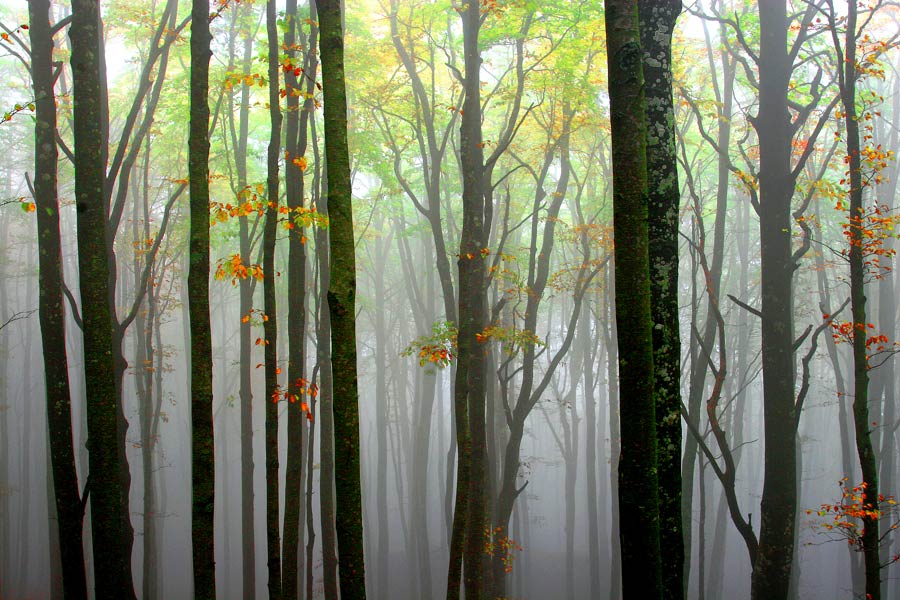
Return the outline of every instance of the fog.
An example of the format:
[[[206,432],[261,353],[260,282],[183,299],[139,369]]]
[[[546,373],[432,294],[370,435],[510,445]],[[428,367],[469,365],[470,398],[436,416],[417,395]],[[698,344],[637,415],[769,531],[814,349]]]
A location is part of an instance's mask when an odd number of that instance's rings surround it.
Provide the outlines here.
[[[620,386],[614,280],[612,140],[603,2],[485,3],[480,43],[483,149],[487,159],[486,316],[479,339],[486,364],[485,572],[494,556],[504,557],[507,599],[622,598],[619,516]],[[460,280],[463,177],[461,122],[464,79],[460,11],[447,1],[365,0],[345,3],[345,39],[357,289],[355,318],[359,396],[361,483],[367,597],[404,600],[446,598],[457,457],[454,405]],[[759,537],[766,465],[762,327],[765,188],[761,189],[760,19],[756,3],[707,0],[685,4],[671,43],[678,181],[678,312],[686,594],[689,599],[750,598],[753,566],[737,517]],[[187,3],[104,1],[110,152],[134,148],[134,161],[108,183],[124,213],[114,237],[116,315],[136,314],[121,339],[126,368],[119,393],[125,418],[133,588],[137,598],[174,600],[195,598],[191,538],[191,325],[188,316],[189,210],[186,186],[190,27],[172,35],[162,91],[138,101],[139,77],[164,6],[176,7],[177,22],[191,13]],[[796,522],[789,598],[831,600],[866,597],[862,525],[842,494],[863,482],[856,442],[850,257],[848,131],[839,102],[840,68],[827,17],[837,18],[843,42],[847,7],[817,1],[788,3],[788,44],[805,30],[790,71],[788,161],[794,175],[789,228],[791,370],[797,416],[796,479]],[[262,259],[268,138],[265,5],[234,1],[214,17],[210,85],[210,316],[213,362],[215,596],[222,599],[270,598],[267,564],[265,411],[271,402],[265,381]],[[0,125],[0,496],[0,600],[64,597],[51,457],[39,304],[39,246],[32,186],[35,162],[28,7],[7,2],[0,7],[3,121]],[[275,244],[278,384],[288,390],[288,352],[303,345],[301,484],[288,490],[288,394],[277,395],[280,527],[288,496],[300,497],[297,598],[327,598],[322,489],[346,474],[321,445],[332,397],[325,330],[328,238],[327,197],[320,66],[307,62],[315,17],[300,3],[296,56],[285,45],[278,62],[282,78],[302,63],[281,99],[283,112],[304,114],[302,166],[280,147],[283,205],[287,170],[300,170],[304,216],[281,219]],[[892,500],[899,486],[896,277],[894,263],[900,90],[897,10],[890,5],[861,15],[857,91],[862,140],[863,204],[869,216],[865,282],[869,426],[878,474],[882,599],[900,600],[899,514]],[[58,194],[72,437],[79,490],[89,487],[88,426],[76,225],[71,45],[63,27],[54,37],[59,146]],[[532,401],[519,450],[512,517],[503,533],[492,533],[518,407]],[[289,338],[289,238],[303,233],[303,342]],[[96,598],[91,509],[89,494],[83,524],[88,597]],[[129,129],[127,114],[134,105],[147,130]],[[69,5],[53,3],[51,21],[67,18]],[[279,3],[280,35],[293,26]],[[304,90],[291,110],[289,86]],[[252,538],[241,525],[252,516]],[[724,493],[733,474],[733,499]]]

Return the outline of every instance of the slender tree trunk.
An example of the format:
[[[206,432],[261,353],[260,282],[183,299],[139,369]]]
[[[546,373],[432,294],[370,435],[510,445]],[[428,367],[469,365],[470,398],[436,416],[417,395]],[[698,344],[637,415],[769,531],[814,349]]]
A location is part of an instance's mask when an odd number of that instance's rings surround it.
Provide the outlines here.
[[[717,302],[720,294],[722,267],[724,259],[726,217],[728,213],[729,184],[731,175],[729,168],[729,156],[725,153],[720,153],[717,158],[716,214],[713,227],[714,231],[710,267],[711,280],[708,284],[706,322],[703,328],[702,348],[713,348],[716,332],[713,302]],[[715,52],[711,44],[709,34],[704,30],[711,73],[721,68],[722,74],[722,84],[721,91],[717,80],[714,84],[718,108],[716,116],[717,128],[717,144],[719,148],[728,148],[731,140],[731,123],[734,95],[735,61],[724,54],[720,68],[715,63],[713,57]],[[682,461],[682,515],[684,546],[684,567],[683,586],[685,597],[690,584],[692,533],[692,517],[694,472],[698,451],[698,444],[694,436],[687,436],[684,441],[684,449]],[[709,360],[691,360],[687,402],[688,416],[698,428],[705,380],[708,370]]]
[[[619,470],[620,534],[622,545],[622,583],[625,595],[644,598],[662,598],[662,589],[655,405],[652,324],[650,310],[650,275],[648,254],[646,132],[643,81],[636,2],[632,0],[605,0],[612,136],[614,224],[615,238],[616,321],[618,330],[622,426]]]
[[[844,54],[839,81],[843,109],[849,174],[849,216],[848,233],[851,307],[853,328],[852,345],[854,384],[853,412],[857,453],[862,473],[861,494],[863,507],[867,514],[863,518],[862,547],[864,554],[866,600],[881,600],[881,579],[879,517],[879,493],[878,468],[870,431],[869,400],[868,319],[866,306],[865,283],[867,267],[865,254],[868,246],[866,217],[863,205],[863,187],[860,133],[856,86],[859,75],[856,62],[858,5],[852,2],[848,6],[844,43]],[[835,31],[833,37],[840,58],[840,44]]]
[[[338,600],[337,575],[337,543],[335,537],[335,464],[334,441],[333,382],[331,355],[331,324],[328,306],[327,293],[330,286],[330,229],[323,228],[316,232],[316,250],[320,282],[317,329],[317,360],[321,374],[320,397],[321,434],[320,447],[320,490],[321,498],[320,519],[322,531],[322,547],[324,592],[326,600]],[[318,197],[317,209],[324,215],[329,215],[328,198],[327,193]],[[313,135],[313,144],[317,143]]]
[[[271,128],[267,157],[267,206],[263,237],[264,354],[265,374],[265,442],[267,559],[268,571],[268,592],[270,600],[280,600],[282,596],[280,540],[279,456],[278,449],[278,407],[282,396],[278,381],[277,347],[278,343],[278,326],[275,284],[275,250],[279,204],[279,168],[282,114],[280,109],[279,84],[280,47],[278,41],[277,11],[275,0],[266,0],[266,23],[268,46],[269,114]]]
[[[378,541],[375,578],[377,585],[375,597],[379,600],[388,600],[389,596],[390,523],[388,519],[388,501],[387,496],[388,428],[387,351],[386,347],[387,327],[384,314],[386,309],[384,268],[387,257],[382,248],[384,244],[382,239],[376,242],[375,277],[375,349],[374,354],[376,362],[375,387],[376,470],[375,481],[376,494],[377,536]],[[414,576],[416,569],[412,568],[409,572]]]
[[[239,414],[240,462],[240,532],[242,559],[242,600],[256,600],[256,550],[254,489],[252,363],[252,325],[249,318],[252,306],[255,281],[245,277],[239,281],[239,308],[241,319],[239,330]],[[242,82],[239,106],[233,107],[233,99],[229,98],[230,129],[237,182],[236,195],[245,201],[247,190],[247,143],[249,132],[249,115],[250,101],[249,86]],[[243,264],[251,263],[251,245],[248,216],[239,217],[238,232],[240,256]],[[244,40],[243,55],[240,68],[242,73],[248,73],[251,67],[253,43],[252,35],[247,34]],[[237,28],[237,21],[242,14],[250,14],[251,4],[246,4],[244,10],[235,10],[233,30]],[[234,115],[236,111],[238,122],[237,132],[234,127]]]
[[[603,314],[608,317],[609,329],[601,322],[608,351],[607,370],[607,380],[609,401],[610,453],[610,470],[609,474],[611,509],[610,545],[611,549],[610,578],[610,587],[609,596],[610,600],[620,600],[622,596],[622,580],[621,571],[622,559],[620,529],[619,474],[619,467],[621,452],[621,433],[619,367],[618,334],[614,311],[615,282],[611,272],[606,275],[607,289]]]
[[[43,354],[52,480],[55,496],[50,501],[55,503],[63,586],[67,599],[87,599],[87,592],[82,533],[84,510],[78,485],[72,434],[71,398],[66,351],[62,259],[57,190],[57,166],[58,154],[56,140],[57,120],[54,87],[52,50],[54,46],[50,26],[50,0],[36,0],[29,3],[31,66],[35,102],[35,170],[34,189],[38,234],[39,283],[39,313]]]
[[[212,353],[209,296],[209,133],[209,109],[208,105],[209,67],[211,36],[209,32],[209,6],[206,0],[193,0],[191,39],[191,102],[189,146],[190,213],[190,234],[188,290],[191,342],[190,378],[191,383],[192,463],[192,533],[194,585],[194,598],[215,600],[214,515],[215,475],[214,459]]]
[[[316,31],[314,25],[309,40],[300,29],[300,46],[306,48],[304,61],[305,85],[300,85],[293,69],[285,70],[285,88],[287,92],[286,149],[285,185],[290,218],[288,270],[288,330],[289,346],[287,391],[288,395],[287,452],[283,544],[283,582],[284,598],[291,600],[297,599],[299,584],[299,555],[303,542],[303,524],[301,517],[303,466],[303,432],[306,426],[305,416],[309,414],[310,386],[305,378],[306,280],[306,250],[302,224],[304,217],[304,178],[309,117],[312,109],[316,64],[315,54],[310,49],[316,45]],[[300,24],[296,0],[289,0],[286,11],[287,25],[284,41],[288,57],[292,59],[296,56],[297,30]],[[300,96],[308,99],[304,101],[301,114]],[[314,22],[314,11],[309,22]]]
[[[598,443],[597,403],[594,396],[594,382],[596,363],[594,340],[591,334],[590,310],[586,305],[582,310],[578,335],[584,358],[584,366],[582,370],[583,384],[583,396],[585,407],[585,451],[587,498],[589,581],[588,593],[591,598],[599,598],[601,594],[601,571],[609,560],[600,561],[600,518],[598,498],[598,465],[603,463],[603,429]]]
[[[334,393],[335,439],[335,487],[337,499],[335,525],[338,543],[341,597],[362,600],[366,598],[360,470],[360,444],[355,320],[356,280],[349,154],[347,146],[347,110],[344,69],[344,43],[341,0],[320,0],[318,4],[320,31],[320,52],[323,80],[325,143],[327,168],[331,263],[328,301],[331,324],[332,370]]]

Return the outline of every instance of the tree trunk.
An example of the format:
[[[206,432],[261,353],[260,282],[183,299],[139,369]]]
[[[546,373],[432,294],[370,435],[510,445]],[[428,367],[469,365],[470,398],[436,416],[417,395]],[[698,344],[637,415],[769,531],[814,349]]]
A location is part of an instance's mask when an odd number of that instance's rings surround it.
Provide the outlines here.
[[[300,85],[293,69],[285,70],[285,87],[287,94],[285,186],[290,219],[288,269],[288,330],[289,346],[287,391],[288,395],[287,452],[283,541],[283,594],[286,599],[296,600],[299,587],[299,555],[303,542],[303,524],[301,517],[303,466],[303,432],[306,426],[306,415],[310,414],[308,405],[312,389],[305,378],[306,280],[306,261],[305,238],[302,225],[305,184],[304,178],[309,118],[313,109],[312,100],[317,62],[312,48],[316,46],[316,30],[313,24],[309,39],[300,28],[300,46],[306,48],[304,60],[305,85]],[[297,32],[300,23],[296,0],[289,0],[286,11],[288,21],[284,42],[289,60],[294,58]],[[302,95],[305,99],[302,112],[299,99]],[[310,23],[314,22],[315,16],[313,5]]]
[[[278,445],[278,409],[282,396],[278,381],[277,345],[278,339],[277,307],[275,285],[275,250],[277,226],[279,215],[279,168],[282,114],[280,109],[279,84],[280,49],[278,41],[277,10],[274,0],[266,0],[266,23],[268,47],[269,116],[271,129],[267,155],[267,206],[263,237],[264,355],[265,385],[265,447],[266,513],[268,584],[269,600],[278,600],[282,599],[280,537],[279,458]]]
[[[852,349],[854,379],[853,392],[853,411],[857,452],[862,474],[861,492],[862,504],[866,514],[863,518],[862,545],[865,569],[865,596],[867,600],[881,600],[881,568],[879,552],[880,540],[878,511],[879,507],[878,468],[870,431],[869,402],[868,318],[866,306],[865,279],[867,275],[866,256],[868,244],[877,243],[867,239],[866,215],[863,206],[863,180],[859,121],[862,115],[858,114],[856,86],[859,75],[857,68],[857,27],[858,5],[852,2],[848,4],[843,58],[838,79],[843,108],[848,165],[849,192],[848,255],[850,275],[850,293],[853,330]],[[842,56],[837,31],[832,33],[838,58]],[[834,28],[836,16],[832,14],[831,21]]]
[[[356,280],[349,154],[347,144],[347,110],[344,69],[344,45],[341,0],[321,0],[318,4],[320,31],[320,52],[323,81],[324,119],[330,225],[330,284],[328,290],[328,301],[331,325],[332,371],[334,394],[335,438],[335,488],[337,499],[335,525],[338,543],[341,597],[364,600],[366,595],[363,547],[363,524],[360,473],[360,444],[355,320]]]
[[[212,352],[209,299],[209,132],[209,109],[208,104],[210,45],[209,8],[206,0],[193,0],[192,7],[190,96],[191,102],[189,143],[190,233],[188,289],[191,342],[190,378],[191,384],[192,530],[194,598],[215,600],[214,516],[215,476],[214,462]]]
[[[480,76],[481,58],[478,43],[481,20],[480,5],[470,4],[461,11],[465,65],[465,98],[460,133],[460,161],[463,178],[462,206],[463,214],[458,265],[458,351],[454,398],[458,443],[457,492],[451,548],[451,561],[455,560],[454,551],[462,550],[463,576],[466,600],[480,600],[485,595],[483,554],[487,514],[485,498],[486,466],[485,395],[486,352],[476,337],[484,329],[486,296],[484,261],[480,251],[486,245],[485,216],[484,163],[481,124]],[[458,595],[458,574],[452,562],[448,586],[448,599]],[[451,595],[451,586],[457,590]]]
[[[134,599],[130,558],[133,533],[128,512],[127,463],[124,452],[124,430],[127,426],[118,399],[116,357],[114,352],[115,322],[112,308],[115,304],[114,274],[109,269],[114,265],[113,232],[108,231],[105,166],[105,97],[101,81],[102,41],[98,3],[90,0],[76,0],[72,5],[72,23],[69,30],[73,79],[74,119],[75,186],[79,267],[87,407],[92,537],[95,572],[104,574],[96,579],[96,592],[99,597]]]
[[[669,600],[684,599],[684,541],[682,531],[681,449],[682,445],[681,403],[681,354],[679,333],[678,286],[678,232],[680,200],[676,162],[675,121],[672,95],[671,40],[676,20],[682,8],[681,0],[656,1],[638,0],[642,47],[646,120],[646,156],[648,185],[649,249],[652,332],[659,491],[659,545],[666,550],[662,555],[663,597]]]
[[[662,598],[662,593],[656,430],[652,325],[650,310],[650,280],[647,225],[648,213],[647,201],[646,126],[644,115],[644,93],[636,2],[632,0],[605,0],[612,138],[613,190],[615,245],[615,289],[621,399],[621,447],[619,467],[619,519],[622,559],[622,581],[624,593],[629,597]]]
[[[87,599],[87,592],[82,533],[84,509],[78,485],[72,434],[71,401],[66,351],[61,242],[57,193],[57,166],[58,154],[56,141],[57,121],[54,87],[52,50],[54,46],[50,26],[50,0],[36,0],[29,3],[31,66],[35,102],[35,167],[34,190],[38,235],[39,285],[39,313],[43,354],[52,480],[59,533],[58,537],[63,587],[67,598]]]
[[[760,3],[759,112],[753,123],[759,138],[760,172],[761,314],[764,427],[764,485],[761,505],[759,547],[752,575],[751,596],[754,600],[775,600],[787,598],[792,566],[796,505],[796,422],[794,383],[792,292],[792,275],[794,268],[791,252],[791,201],[794,189],[794,180],[791,175],[791,125],[787,102],[790,62],[787,52],[787,34],[788,26],[785,0]]]

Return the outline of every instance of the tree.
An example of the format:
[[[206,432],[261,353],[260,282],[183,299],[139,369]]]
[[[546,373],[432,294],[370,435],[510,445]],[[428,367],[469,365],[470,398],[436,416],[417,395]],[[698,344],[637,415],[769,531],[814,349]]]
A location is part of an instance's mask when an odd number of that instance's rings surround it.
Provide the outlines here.
[[[116,359],[114,341],[115,278],[108,260],[113,257],[112,234],[107,223],[106,146],[105,120],[106,108],[101,79],[102,37],[100,31],[99,3],[91,0],[76,0],[72,5],[72,22],[69,32],[72,48],[71,58],[74,100],[74,155],[79,274],[86,388],[92,534],[95,572],[105,574],[97,579],[97,596],[126,599],[134,597],[130,560],[133,534],[128,512],[128,465],[125,457],[124,434],[127,427],[117,392]]]
[[[366,596],[360,475],[360,444],[355,319],[356,291],[355,258],[349,153],[347,143],[347,108],[344,66],[344,45],[341,0],[321,0],[317,3],[320,36],[319,41],[323,86],[325,154],[327,174],[330,233],[330,274],[328,301],[331,326],[331,342],[334,407],[336,516],[335,523],[338,546],[341,597],[364,600]],[[323,481],[322,485],[330,485],[330,481]]]
[[[303,33],[295,0],[289,0],[286,7],[287,27],[284,38],[287,60],[293,61],[298,47],[305,48],[302,71],[303,77],[298,81],[297,68],[291,61],[283,66],[285,83],[287,111],[285,138],[286,155],[285,184],[289,212],[288,303],[288,329],[289,347],[287,393],[288,428],[283,541],[283,594],[285,598],[296,599],[299,586],[298,555],[303,543],[303,524],[300,517],[302,500],[304,416],[310,413],[305,397],[310,387],[305,380],[306,278],[306,254],[301,215],[304,210],[306,156],[310,115],[314,109],[313,94],[315,87],[317,59],[312,49],[317,45],[317,28],[312,24],[309,36]],[[310,23],[314,22],[315,7],[311,7]],[[301,106],[300,97],[305,99]]]
[[[761,504],[759,546],[752,577],[751,594],[754,599],[786,598],[791,580],[797,501],[796,437],[799,415],[795,394],[792,281],[796,261],[791,244],[792,201],[796,180],[803,161],[792,169],[792,142],[794,134],[802,123],[803,111],[793,123],[788,106],[788,93],[792,62],[798,52],[808,19],[805,15],[801,24],[801,36],[788,48],[788,19],[786,2],[779,0],[759,4],[760,44],[758,61],[759,75],[759,108],[757,117],[751,121],[759,139],[759,214],[761,250],[761,329],[765,447],[764,486]],[[814,107],[820,93],[815,82],[812,91]],[[810,152],[815,142],[814,134],[809,141]],[[812,15],[809,7],[804,14]]]
[[[680,196],[675,151],[675,119],[672,96],[671,41],[676,19],[681,11],[681,0],[662,2],[639,0],[638,5],[642,46],[647,139],[646,156],[648,179],[648,213],[650,278],[654,381],[659,482],[660,546],[664,549],[662,570],[664,597],[672,600],[684,597],[684,551],[681,506],[681,380],[678,297],[678,232]]]
[[[62,257],[57,192],[57,118],[54,88],[53,31],[50,22],[50,0],[38,0],[29,3],[31,54],[31,71],[34,91],[35,119],[35,173],[33,191],[36,207],[39,253],[39,311],[43,352],[49,439],[60,547],[64,593],[68,599],[87,599],[82,529],[85,504],[79,491],[72,434],[71,401],[66,351],[65,318],[63,295]]]
[[[278,383],[279,368],[277,361],[278,332],[275,281],[275,252],[277,225],[279,214],[279,163],[281,152],[281,134],[282,116],[280,105],[279,65],[280,51],[278,40],[277,11],[274,0],[266,0],[266,24],[268,48],[268,101],[270,125],[270,135],[267,152],[267,195],[262,247],[263,259],[263,271],[265,396],[265,447],[266,511],[268,586],[270,600],[280,600],[282,596],[281,573],[278,425],[278,406],[282,395]]]
[[[209,107],[208,103],[210,47],[209,4],[207,0],[192,0],[191,59],[189,145],[190,228],[188,290],[191,343],[191,414],[192,436],[191,440],[192,480],[192,542],[195,597],[212,600],[216,598],[214,547],[214,503],[215,481],[213,415],[212,347],[209,305],[209,147]]]
[[[607,0],[605,4],[612,145],[615,257],[616,326],[618,335],[621,408],[621,450],[619,466],[619,523],[622,546],[622,583],[625,596],[661,599],[662,593],[654,385],[652,325],[650,307],[650,268],[648,255],[646,132],[642,65],[636,1],[631,0]]]
[[[461,565],[467,599],[479,600],[483,593],[483,575],[482,552],[484,548],[486,519],[485,490],[486,472],[485,401],[486,351],[476,336],[481,334],[485,326],[485,269],[481,249],[488,247],[485,222],[484,162],[481,123],[481,116],[479,32],[482,19],[480,4],[468,3],[457,8],[462,21],[465,74],[465,96],[460,127],[460,162],[463,181],[463,216],[458,259],[458,350],[454,392],[454,412],[457,434],[457,484],[448,576],[447,599],[458,598]]]
[[[878,268],[878,256],[872,257],[873,246],[880,245],[880,240],[867,239],[873,234],[867,228],[871,225],[863,205],[864,187],[869,184],[864,180],[862,136],[860,122],[863,116],[858,107],[857,85],[863,73],[863,62],[858,55],[859,36],[874,12],[859,26],[859,7],[856,2],[848,3],[843,44],[840,39],[836,13],[833,0],[826,0],[828,23],[838,67],[837,80],[845,126],[849,215],[849,222],[845,229],[848,245],[847,255],[850,274],[850,301],[852,317],[851,336],[854,380],[853,387],[853,412],[857,453],[862,473],[861,507],[863,511],[863,529],[861,538],[865,569],[865,595],[867,600],[878,600],[882,597],[879,520],[879,490],[878,467],[870,429],[869,402],[870,341],[879,337],[870,338],[867,317],[865,282],[872,265]]]

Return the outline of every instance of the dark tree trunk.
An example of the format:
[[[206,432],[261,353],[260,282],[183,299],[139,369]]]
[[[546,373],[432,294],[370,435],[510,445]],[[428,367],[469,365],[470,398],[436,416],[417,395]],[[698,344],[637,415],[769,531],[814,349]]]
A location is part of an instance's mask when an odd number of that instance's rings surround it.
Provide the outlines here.
[[[190,96],[191,102],[189,142],[190,232],[188,290],[191,343],[190,353],[192,448],[192,530],[194,597],[206,600],[215,600],[214,520],[215,472],[214,462],[212,350],[209,308],[209,134],[209,115],[208,97],[211,36],[209,30],[209,6],[207,0],[193,0],[192,7]]]
[[[317,311],[317,361],[320,371],[320,419],[321,425],[320,458],[321,462],[320,483],[321,504],[320,513],[324,593],[326,600],[338,600],[337,575],[337,556],[335,534],[335,486],[333,388],[331,353],[331,325],[327,296],[330,285],[330,253],[329,246],[330,228],[320,228],[316,233],[316,255],[319,274],[319,287]],[[319,192],[315,202],[319,214],[328,215],[328,196]],[[315,120],[311,120],[314,147],[317,151],[317,139],[315,135]],[[316,167],[318,178],[320,159],[316,150]]]
[[[621,444],[620,389],[618,373],[619,367],[618,334],[614,311],[615,282],[611,273],[607,272],[606,279],[607,286],[603,314],[607,319],[609,329],[604,323],[600,323],[604,336],[604,341],[608,350],[607,367],[607,380],[609,403],[610,457],[610,469],[609,473],[611,516],[609,537],[611,549],[609,599],[614,600],[622,599],[621,552],[621,538],[619,533],[620,511],[619,495],[618,491],[619,483],[618,475]]]
[[[125,362],[115,355],[114,339],[117,335],[113,311],[115,306],[113,232],[108,231],[108,208],[105,172],[105,96],[101,82],[102,40],[100,24],[99,3],[89,0],[76,0],[72,5],[72,23],[69,30],[73,79],[74,113],[73,130],[79,274],[82,312],[87,411],[92,537],[95,572],[104,574],[96,579],[97,597],[129,599],[134,597],[130,559],[133,533],[128,512],[128,468],[124,447],[124,434],[127,427],[118,399],[116,363]]]
[[[854,379],[853,392],[853,411],[857,452],[862,474],[861,493],[864,509],[876,515],[879,508],[878,468],[870,430],[869,401],[868,319],[866,306],[865,281],[867,274],[867,245],[874,243],[867,238],[866,216],[863,206],[863,180],[861,151],[860,114],[858,114],[856,86],[859,75],[857,68],[857,28],[858,6],[852,1],[848,6],[843,53],[835,21],[837,16],[832,13],[830,17],[832,36],[837,57],[841,59],[838,80],[843,108],[848,164],[849,195],[848,254],[850,277],[850,294],[853,329],[852,350]],[[862,547],[864,555],[866,600],[881,600],[881,565],[879,553],[880,538],[878,517],[864,516],[863,520]]]
[[[270,600],[280,600],[282,596],[280,540],[279,457],[278,448],[278,409],[282,396],[278,381],[277,345],[278,341],[277,307],[275,285],[275,252],[277,225],[279,214],[279,168],[282,115],[280,108],[279,83],[280,49],[278,41],[277,10],[275,0],[266,0],[266,23],[268,46],[269,115],[271,128],[267,156],[267,206],[263,237],[264,358],[265,382],[265,447],[266,511],[268,590]]]
[[[340,588],[342,597],[362,600],[366,598],[360,470],[360,444],[355,320],[356,280],[349,155],[347,144],[347,109],[344,68],[344,45],[341,0],[320,0],[318,4],[320,31],[320,52],[323,81],[325,142],[328,188],[328,207],[330,219],[330,284],[328,290],[328,301],[331,325],[332,367],[335,427],[335,489],[337,498],[335,524],[338,543]]]
[[[654,1],[638,0],[641,33],[647,136],[646,154],[648,185],[648,215],[651,306],[653,329],[653,356],[659,490],[659,544],[665,551],[662,555],[663,597],[669,600],[679,600],[684,597],[684,548],[681,507],[681,448],[682,444],[680,355],[678,294],[678,230],[680,199],[676,162],[675,121],[672,95],[671,40],[676,20],[682,8],[681,0]]]
[[[66,351],[61,242],[57,193],[57,166],[58,154],[56,141],[57,121],[54,87],[52,50],[54,46],[50,26],[50,0],[36,0],[29,3],[31,66],[35,102],[35,165],[34,192],[38,233],[39,287],[39,315],[41,328],[52,478],[52,484],[59,532],[58,537],[63,586],[66,598],[87,599],[87,592],[82,533],[84,510],[78,485],[73,444],[70,391]]]
[[[461,11],[465,73],[465,98],[460,133],[460,162],[463,179],[462,205],[463,215],[458,264],[458,352],[454,396],[458,449],[457,486],[447,598],[457,597],[459,584],[457,552],[462,551],[463,575],[467,600],[480,600],[484,594],[484,566],[483,555],[487,514],[485,501],[486,463],[485,396],[486,350],[475,337],[484,329],[486,296],[484,261],[480,251],[486,244],[485,215],[484,164],[481,124],[480,76],[481,58],[478,43],[481,20],[480,5],[470,4]]]
[[[759,547],[752,575],[751,595],[754,600],[775,600],[787,598],[791,575],[796,507],[796,430],[797,416],[795,411],[792,301],[791,204],[795,182],[791,174],[791,125],[787,102],[790,62],[787,49],[787,23],[786,1],[760,2],[759,113],[753,122],[759,138],[760,172],[761,308],[761,331],[764,410],[764,485],[761,505]]]
[[[654,402],[654,374],[647,222],[648,217],[647,196],[646,131],[641,53],[636,2],[632,0],[607,0],[605,4],[611,114],[615,248],[616,323],[618,332],[620,389],[621,393],[621,450],[619,466],[620,536],[622,544],[622,581],[624,593],[629,597],[662,598],[657,467],[656,421]]]
[[[312,50],[316,45],[316,30],[314,24],[308,38],[300,29],[300,46],[305,49],[303,86],[299,82],[292,69],[285,70],[285,88],[287,92],[286,143],[287,160],[285,170],[285,183],[289,215],[293,222],[289,230],[288,283],[288,331],[289,345],[287,390],[288,394],[287,453],[283,541],[283,596],[290,600],[297,598],[299,587],[300,552],[303,542],[303,525],[301,518],[303,467],[303,433],[306,426],[305,416],[309,413],[310,387],[305,378],[306,282],[306,258],[305,239],[301,225],[305,185],[304,177],[309,118],[314,109],[312,97],[316,74],[317,60]],[[288,22],[284,43],[289,57],[294,58],[298,27],[300,23],[296,0],[289,0],[286,11]],[[310,22],[315,22],[315,8],[313,4]],[[302,112],[299,100],[301,96],[305,98]]]

